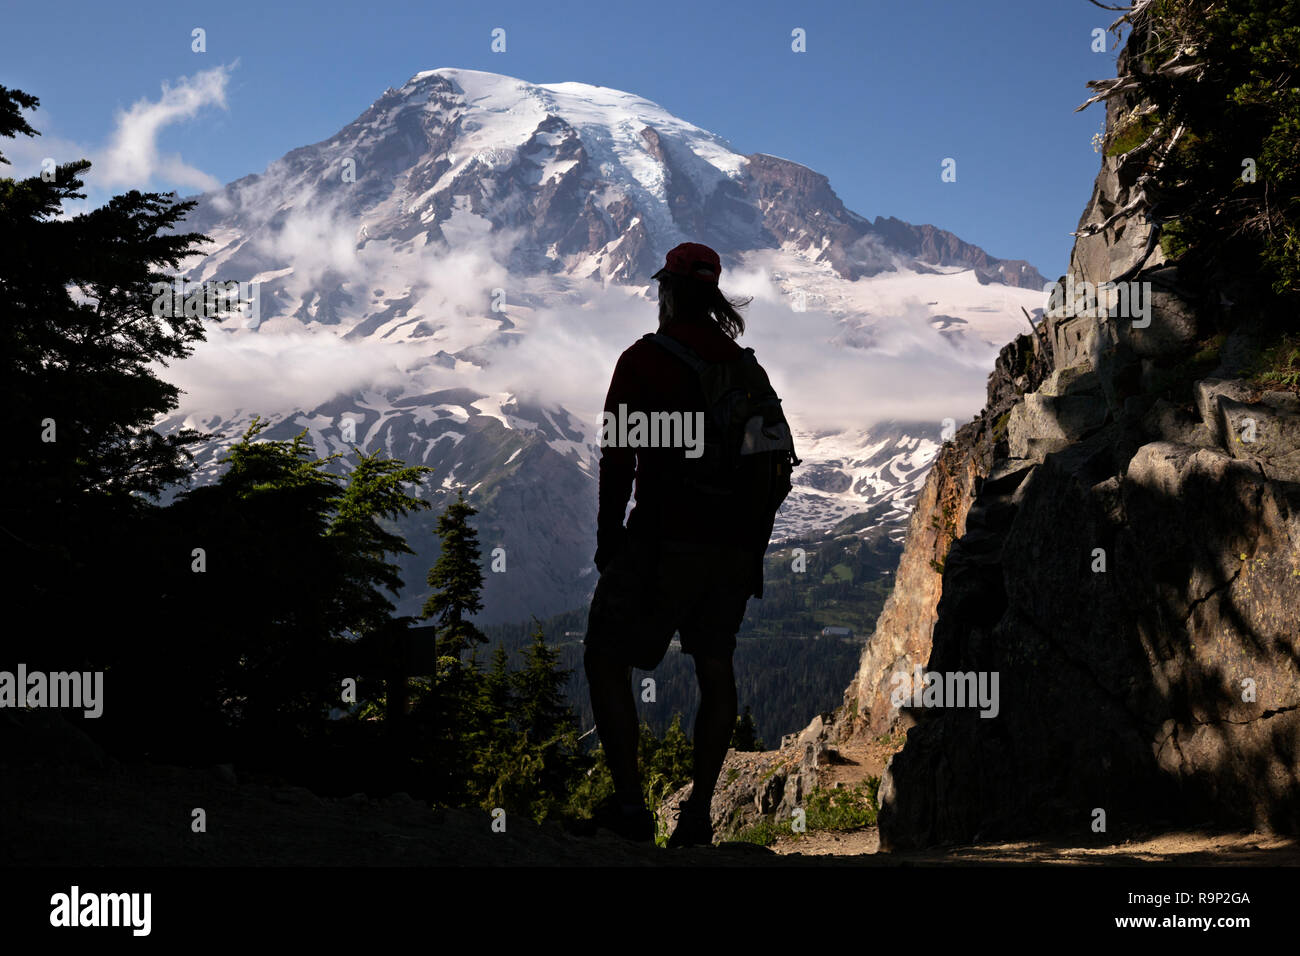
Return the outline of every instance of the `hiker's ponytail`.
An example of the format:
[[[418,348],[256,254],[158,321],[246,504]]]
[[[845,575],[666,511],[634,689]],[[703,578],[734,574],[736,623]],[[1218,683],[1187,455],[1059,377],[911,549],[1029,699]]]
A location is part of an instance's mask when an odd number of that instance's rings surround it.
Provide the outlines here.
[[[659,280],[659,312],[661,322],[673,321],[713,325],[730,338],[735,339],[745,331],[745,322],[739,311],[749,305],[753,298],[728,298],[716,284],[699,280],[688,276],[667,275]]]

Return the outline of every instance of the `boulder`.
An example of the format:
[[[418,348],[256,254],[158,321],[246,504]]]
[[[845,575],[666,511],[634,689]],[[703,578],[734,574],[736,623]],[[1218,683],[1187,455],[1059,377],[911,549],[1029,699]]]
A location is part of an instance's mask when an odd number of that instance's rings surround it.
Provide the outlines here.
[[[1040,461],[1048,454],[1059,450],[1100,427],[1110,413],[1106,403],[1099,395],[1071,394],[1057,397],[1039,392],[1024,396],[1024,401],[1012,409],[1007,425],[1007,434],[1011,455],[1016,458]]]
[[[1139,357],[1154,358],[1175,355],[1186,351],[1197,339],[1200,333],[1200,325],[1195,304],[1166,284],[1173,282],[1175,270],[1172,266],[1159,270],[1146,270],[1135,281],[1150,282],[1150,324],[1143,328],[1134,327],[1132,319],[1119,319],[1121,338]]]
[[[1107,317],[1078,316],[1074,317],[1048,319],[1053,348],[1053,360],[1057,370],[1081,367],[1098,368],[1099,356],[1116,345],[1118,338],[1115,320]]]
[[[1091,363],[1083,363],[1062,368],[1058,367],[1050,373],[1037,394],[1042,396],[1059,397],[1068,394],[1100,394],[1100,385]]]
[[[1218,428],[1228,451],[1234,458],[1258,462],[1267,476],[1281,481],[1300,482],[1300,397],[1284,393],[1269,393],[1262,401],[1251,404],[1236,401],[1223,395],[1217,396]]]
[[[1209,430],[1212,443],[1219,447],[1227,449],[1217,402],[1221,395],[1243,403],[1251,398],[1252,390],[1244,381],[1236,380],[1202,379],[1194,384],[1193,393],[1197,411],[1202,421]]]
[[[1142,420],[1143,431],[1154,440],[1163,440],[1203,447],[1212,447],[1218,444],[1214,439],[1210,428],[1203,421],[1180,406],[1162,398],[1157,400],[1145,414]]]

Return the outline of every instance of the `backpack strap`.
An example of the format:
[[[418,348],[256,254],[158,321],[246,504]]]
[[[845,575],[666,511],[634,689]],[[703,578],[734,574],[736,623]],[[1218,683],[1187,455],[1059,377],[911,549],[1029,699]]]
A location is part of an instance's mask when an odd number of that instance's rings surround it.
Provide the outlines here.
[[[654,342],[674,354],[699,374],[701,374],[714,363],[707,362],[686,345],[675,338],[659,332],[645,333],[642,339]],[[756,362],[753,347],[744,347],[741,360],[751,360]]]
[[[692,349],[670,336],[657,332],[645,333],[642,338],[653,342],[675,355],[698,374],[702,374],[711,365],[697,355]]]

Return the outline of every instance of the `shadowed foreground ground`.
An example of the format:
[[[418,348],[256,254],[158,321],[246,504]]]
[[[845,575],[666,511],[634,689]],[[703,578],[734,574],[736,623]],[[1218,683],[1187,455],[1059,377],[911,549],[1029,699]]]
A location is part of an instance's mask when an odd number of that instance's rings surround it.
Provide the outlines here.
[[[410,799],[324,799],[300,788],[236,782],[226,773],[168,767],[116,764],[101,770],[79,765],[0,765],[0,863],[19,866],[278,865],[366,866],[377,865],[504,865],[751,866],[1068,864],[1300,865],[1300,845],[1294,839],[1262,834],[1183,832],[1144,835],[1128,842],[1082,847],[1047,841],[993,844],[897,854],[878,854],[874,828],[848,833],[814,833],[769,849],[743,844],[673,851],[631,845],[610,836],[575,838],[557,824],[535,825],[525,819],[509,818],[506,833],[492,833],[488,814],[468,811],[433,812]],[[194,808],[206,810],[207,833],[191,832]]]

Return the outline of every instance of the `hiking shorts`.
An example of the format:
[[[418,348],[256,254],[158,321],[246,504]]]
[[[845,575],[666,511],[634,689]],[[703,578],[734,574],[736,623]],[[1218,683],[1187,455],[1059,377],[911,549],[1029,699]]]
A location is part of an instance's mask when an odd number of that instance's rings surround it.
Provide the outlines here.
[[[653,670],[662,660],[675,633],[680,633],[682,650],[687,654],[730,659],[736,645],[736,634],[742,622],[755,577],[755,556],[740,549],[714,547],[689,549],[631,537],[601,573],[592,601],[584,645],[614,652],[628,666]]]

